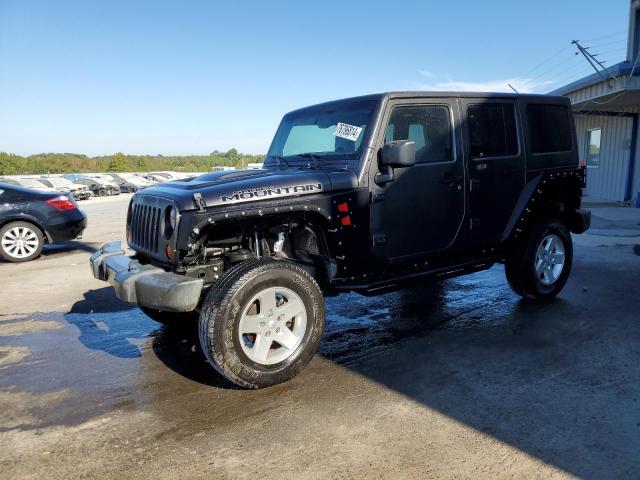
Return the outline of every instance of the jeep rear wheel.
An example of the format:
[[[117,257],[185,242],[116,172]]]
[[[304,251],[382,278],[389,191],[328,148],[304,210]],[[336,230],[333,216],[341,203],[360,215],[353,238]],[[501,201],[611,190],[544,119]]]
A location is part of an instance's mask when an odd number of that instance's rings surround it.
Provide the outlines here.
[[[572,240],[569,232],[564,225],[557,221],[549,221],[534,228],[529,236],[517,244],[506,258],[505,265],[505,272],[511,288],[518,294],[526,298],[537,299],[553,298],[562,290],[569,276],[572,264],[573,254]]]
[[[247,261],[235,267],[224,275],[210,290],[202,306],[199,322],[199,330],[201,346],[209,362],[223,375],[235,384],[248,388],[261,388],[284,382],[297,375],[308,363],[316,352],[324,327],[324,303],[322,293],[317,283],[305,270],[290,262],[267,259]]]

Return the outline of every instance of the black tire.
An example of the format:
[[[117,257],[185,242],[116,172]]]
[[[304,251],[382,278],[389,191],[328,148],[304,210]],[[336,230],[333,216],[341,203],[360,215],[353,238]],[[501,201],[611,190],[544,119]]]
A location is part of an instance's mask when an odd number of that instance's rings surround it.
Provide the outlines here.
[[[232,268],[210,289],[203,303],[199,320],[199,336],[202,349],[211,365],[228,380],[242,387],[255,389],[275,385],[286,381],[297,375],[309,362],[316,352],[323,332],[325,315],[323,295],[319,286],[309,273],[297,265],[288,261],[268,259],[259,259],[246,261]],[[299,343],[285,359],[277,363],[267,365],[254,362],[244,351],[241,342],[246,341],[239,335],[239,322],[244,312],[250,307],[249,303],[254,296],[265,289],[281,287],[293,291],[303,303],[307,319],[306,328]],[[275,348],[284,348],[275,341]]]
[[[186,325],[194,325],[198,318],[197,314],[194,312],[186,312],[182,313],[174,312],[161,311],[141,306],[140,309],[151,319],[163,325],[169,326]]]
[[[573,246],[570,233],[564,225],[556,220],[550,220],[533,228],[528,235],[516,244],[507,256],[505,263],[505,271],[507,279],[513,291],[524,298],[541,300],[553,298],[558,295],[565,285],[571,271],[573,256]],[[536,257],[539,246],[548,235],[554,235],[561,240],[564,253],[564,264],[561,272],[555,281],[547,285],[536,272]]]
[[[108,196],[108,193],[106,189],[102,188],[100,188],[97,193],[99,195],[97,196],[103,197]]]
[[[5,225],[0,229],[0,256],[10,262],[18,263],[30,261],[40,256],[45,242],[43,232],[36,226],[27,222],[17,221],[19,222],[12,222]],[[37,240],[37,244],[31,254],[21,257],[16,256],[14,248],[6,243],[13,236],[11,233],[15,228],[27,230],[21,230],[22,233],[31,232],[29,238]],[[8,238],[4,238],[6,234]]]

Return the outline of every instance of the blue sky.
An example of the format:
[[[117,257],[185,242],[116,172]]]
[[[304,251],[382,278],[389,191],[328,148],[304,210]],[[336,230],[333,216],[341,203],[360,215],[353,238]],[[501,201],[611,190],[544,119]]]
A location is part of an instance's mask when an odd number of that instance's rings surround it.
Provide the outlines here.
[[[264,153],[282,115],[291,109],[327,100],[388,90],[503,90],[509,81],[522,91],[544,92],[589,72],[585,59],[574,56],[570,41],[578,38],[612,64],[624,59],[629,0],[443,1],[411,1],[377,2],[356,0],[312,2],[296,1],[72,1],[0,0],[0,150],[21,154],[45,152],[74,152],[95,155],[120,151],[133,154],[205,154],[234,147],[246,153]]]

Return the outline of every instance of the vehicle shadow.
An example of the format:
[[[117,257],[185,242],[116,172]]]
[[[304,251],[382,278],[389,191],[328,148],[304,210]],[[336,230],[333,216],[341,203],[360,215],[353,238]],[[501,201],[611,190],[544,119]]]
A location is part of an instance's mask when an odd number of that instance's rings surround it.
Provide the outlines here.
[[[111,287],[105,287],[100,289],[88,291],[84,294],[84,299],[75,303],[69,312],[65,314],[65,320],[79,329],[80,333],[78,340],[89,349],[103,351],[118,358],[137,358],[141,356],[141,349],[147,338],[159,327],[157,323],[148,318],[138,309],[118,300]]]
[[[130,359],[142,357],[145,344],[151,339],[151,349],[160,361],[169,368],[184,377],[207,386],[213,386],[228,389],[238,389],[235,385],[229,382],[216,372],[208,363],[200,347],[197,335],[197,323],[191,319],[185,317],[185,322],[164,326],[150,319],[138,308],[122,302],[116,298],[113,288],[107,287],[89,291],[84,294],[84,299],[75,303],[65,317],[66,321],[78,328],[80,332],[78,339],[83,345],[92,350],[99,350],[119,358]]]
[[[68,242],[45,245],[42,252],[42,256],[48,256],[63,253],[78,251],[82,251],[90,253],[94,253],[100,247],[100,243],[92,242],[70,241]]]

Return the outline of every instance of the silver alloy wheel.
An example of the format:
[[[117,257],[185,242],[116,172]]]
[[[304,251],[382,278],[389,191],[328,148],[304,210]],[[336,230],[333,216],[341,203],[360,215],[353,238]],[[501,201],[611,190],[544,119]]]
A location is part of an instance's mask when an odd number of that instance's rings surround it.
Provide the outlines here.
[[[301,343],[306,331],[307,323],[307,314],[305,306],[300,296],[288,288],[280,287],[271,287],[261,291],[252,298],[245,307],[238,325],[238,333],[243,351],[254,362],[264,365],[271,365],[285,360],[290,357]]]
[[[39,245],[39,241],[37,235],[32,229],[22,226],[9,229],[5,232],[1,240],[3,250],[11,257],[21,259],[31,256],[37,249]]]
[[[537,249],[535,264],[535,271],[537,276],[541,283],[548,286],[556,282],[560,277],[564,268],[565,258],[565,254],[564,245],[560,237],[554,234],[549,234],[543,238]]]

